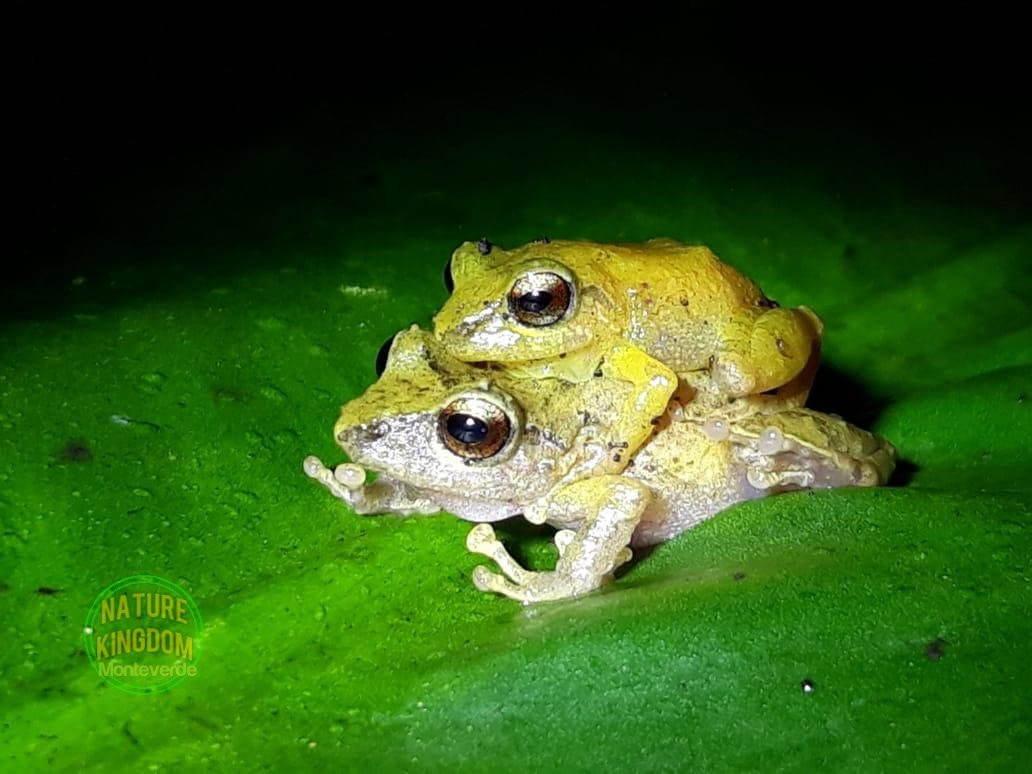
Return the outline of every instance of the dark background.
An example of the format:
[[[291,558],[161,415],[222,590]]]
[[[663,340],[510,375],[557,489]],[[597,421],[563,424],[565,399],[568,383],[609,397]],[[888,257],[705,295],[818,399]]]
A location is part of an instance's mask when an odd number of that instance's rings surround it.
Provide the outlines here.
[[[393,136],[400,154],[414,137],[458,138],[526,125],[576,128],[659,143],[675,143],[686,130],[698,141],[757,157],[840,158],[857,147],[878,148],[877,164],[905,164],[929,197],[1001,208],[1024,220],[1030,205],[1027,86],[1020,48],[1005,41],[1006,19],[979,31],[962,23],[948,35],[918,26],[910,33],[888,24],[865,31],[840,22],[809,18],[815,29],[788,37],[757,23],[748,38],[735,25],[690,19],[621,31],[556,30],[551,21],[500,37],[498,29],[445,25],[439,35],[367,25],[326,44],[293,38],[242,51],[234,44],[246,34],[203,49],[186,38],[158,41],[69,34],[69,39],[34,40],[13,52],[8,79],[7,183],[15,259],[4,286],[4,310],[15,317],[59,301],[47,279],[66,274],[68,266],[118,260],[119,250],[89,251],[84,244],[131,247],[162,233],[167,246],[216,240],[273,238],[277,224],[272,214],[281,203],[327,193],[357,197],[378,183],[363,140]],[[162,226],[162,214],[217,181],[249,148],[268,143],[292,143],[305,149],[302,160],[286,177],[281,170],[252,180],[250,197],[231,218],[222,210],[216,224],[199,207],[194,220]],[[355,173],[350,181],[323,175],[327,160],[350,160]]]

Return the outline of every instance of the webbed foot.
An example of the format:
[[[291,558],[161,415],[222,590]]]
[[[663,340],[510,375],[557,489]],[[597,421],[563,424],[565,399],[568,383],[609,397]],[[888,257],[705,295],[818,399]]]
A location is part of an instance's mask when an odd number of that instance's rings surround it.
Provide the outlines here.
[[[541,572],[529,571],[519,565],[496,536],[490,524],[479,524],[468,535],[466,545],[472,552],[481,554],[493,560],[504,573],[499,575],[481,564],[475,568],[472,577],[474,585],[481,591],[497,593],[526,604],[576,597],[594,590],[598,585],[577,583],[572,579],[554,571]],[[556,545],[563,553],[572,541],[574,533],[568,529],[557,533]]]
[[[500,594],[527,604],[537,602],[577,597],[597,589],[610,580],[615,569],[633,557],[628,544],[648,497],[647,492],[615,477],[608,481],[593,481],[567,491],[581,505],[592,500],[582,496],[594,494],[596,503],[601,503],[576,531],[562,528],[553,538],[560,555],[554,571],[536,572],[525,569],[510,555],[489,524],[478,524],[467,536],[466,545],[472,552],[484,555],[494,561],[501,571],[500,575],[481,565],[474,569],[473,582],[478,589]],[[579,497],[575,489],[582,490]]]

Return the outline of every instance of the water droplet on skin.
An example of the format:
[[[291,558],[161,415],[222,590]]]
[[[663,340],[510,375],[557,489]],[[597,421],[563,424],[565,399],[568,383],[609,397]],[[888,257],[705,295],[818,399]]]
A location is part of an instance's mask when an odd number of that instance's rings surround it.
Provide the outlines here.
[[[717,418],[711,418],[705,422],[702,429],[705,435],[712,441],[721,441],[726,440],[729,436],[729,430],[725,420]]]
[[[767,455],[772,455],[781,452],[784,448],[785,440],[780,430],[774,427],[768,427],[762,433],[759,439],[758,446],[760,453]]]

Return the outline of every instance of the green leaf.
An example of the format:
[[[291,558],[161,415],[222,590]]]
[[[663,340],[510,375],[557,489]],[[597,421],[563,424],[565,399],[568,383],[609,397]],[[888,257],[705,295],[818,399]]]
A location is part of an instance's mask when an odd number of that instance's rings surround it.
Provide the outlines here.
[[[261,147],[208,187],[144,195],[162,206],[135,232],[76,251],[55,285],[28,289],[0,332],[0,607],[3,629],[0,758],[6,770],[110,765],[139,771],[154,767],[518,769],[1002,769],[1024,760],[1030,745],[1030,462],[1032,363],[1028,271],[1032,232],[1012,210],[923,189],[872,145],[832,160],[788,158],[632,133],[515,125],[472,136],[458,151],[442,139],[409,139],[403,158],[388,140],[321,173],[341,186],[297,184],[298,145]],[[358,518],[301,474],[305,454],[339,460],[330,432],[339,407],[374,380],[373,361],[383,339],[414,320],[426,324],[445,296],[440,273],[454,245],[483,234],[508,247],[541,236],[632,242],[659,235],[708,244],[784,304],[808,304],[826,319],[826,359],[814,403],[873,429],[897,444],[903,463],[894,488],[785,495],[736,507],[643,557],[610,588],[582,600],[529,608],[475,591],[468,578],[477,561],[463,549],[467,525],[445,515],[428,518]],[[81,623],[97,592],[135,572],[163,576],[189,589],[207,624],[199,674],[159,697],[127,696],[103,684],[81,651]],[[511,524],[502,535],[532,565],[553,562],[546,533]],[[376,184],[353,186],[356,166]]]

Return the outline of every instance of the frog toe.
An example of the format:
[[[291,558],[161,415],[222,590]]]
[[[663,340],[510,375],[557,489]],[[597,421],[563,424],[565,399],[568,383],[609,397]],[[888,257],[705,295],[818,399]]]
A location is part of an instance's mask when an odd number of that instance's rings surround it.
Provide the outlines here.
[[[354,487],[349,486],[350,480],[345,473],[339,477],[316,456],[310,455],[303,460],[303,469],[305,474],[329,490],[331,494],[347,503],[352,504],[354,492]],[[359,467],[357,466],[338,466],[338,468],[347,467]]]
[[[513,589],[518,588],[511,581],[498,574],[493,572],[483,565],[478,565],[474,570],[472,574],[472,580],[474,585],[478,590],[486,592],[506,593],[506,589]]]
[[[532,603],[561,600],[576,597],[593,590],[596,587],[583,588],[570,579],[555,573],[527,573],[523,582],[514,582],[503,576],[493,572],[483,566],[479,566],[474,570],[472,578],[474,585],[481,591],[499,594],[527,605]]]
[[[564,555],[568,546],[569,546],[577,533],[573,530],[565,529],[567,530],[560,530],[555,533],[554,542],[558,550],[560,557]]]
[[[503,576],[493,572],[481,564],[473,572],[472,579],[475,586],[479,591],[498,594],[525,604],[556,598],[554,594],[550,594],[538,584],[533,582],[526,585],[515,583]]]
[[[516,562],[496,536],[490,524],[482,523],[473,528],[467,537],[466,542],[467,547],[471,552],[483,555],[493,560],[507,577],[519,584],[525,584],[533,574],[527,571]]]
[[[468,534],[466,540],[466,547],[473,552],[489,555],[487,548],[498,542],[493,529],[490,524],[484,523],[479,523]]]

